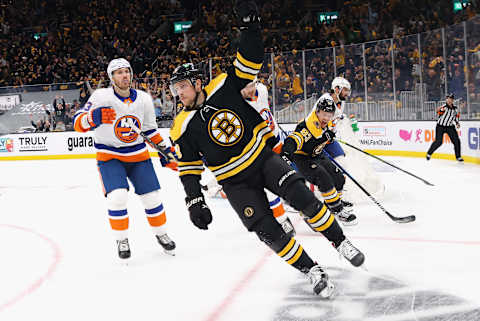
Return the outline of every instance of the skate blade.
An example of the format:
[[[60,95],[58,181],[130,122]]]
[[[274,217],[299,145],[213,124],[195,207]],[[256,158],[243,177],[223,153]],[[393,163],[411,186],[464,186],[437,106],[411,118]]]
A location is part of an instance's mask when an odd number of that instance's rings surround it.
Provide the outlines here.
[[[168,255],[173,256],[175,256],[175,250],[165,250],[164,248],[163,252]]]
[[[323,299],[327,300],[332,299],[336,296],[336,289],[332,282],[328,282],[327,287],[321,291],[318,295]]]
[[[119,257],[117,258],[118,264],[121,267],[128,267],[131,260],[131,258],[121,258]]]
[[[339,221],[341,222],[343,226],[354,226],[358,224],[358,221],[356,220],[349,222]]]

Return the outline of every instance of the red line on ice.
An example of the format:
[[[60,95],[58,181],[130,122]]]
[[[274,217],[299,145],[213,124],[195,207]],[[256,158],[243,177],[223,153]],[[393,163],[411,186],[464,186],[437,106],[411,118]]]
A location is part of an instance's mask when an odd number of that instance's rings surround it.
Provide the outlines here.
[[[15,304],[36,290],[48,279],[52,276],[56,269],[62,257],[61,253],[60,248],[57,243],[52,240],[46,236],[31,229],[19,226],[12,225],[6,224],[0,224],[0,227],[5,227],[19,230],[33,234],[49,244],[54,252],[54,260],[50,265],[46,273],[41,276],[30,285],[24,290],[6,302],[0,305],[0,312],[11,306]]]
[[[242,279],[239,280],[236,285],[223,300],[214,311],[211,312],[209,316],[204,320],[209,321],[213,321],[218,320],[225,310],[232,304],[234,300],[241,292],[245,287],[253,278],[263,265],[267,259],[273,252],[271,251],[266,251],[256,264],[244,275]]]

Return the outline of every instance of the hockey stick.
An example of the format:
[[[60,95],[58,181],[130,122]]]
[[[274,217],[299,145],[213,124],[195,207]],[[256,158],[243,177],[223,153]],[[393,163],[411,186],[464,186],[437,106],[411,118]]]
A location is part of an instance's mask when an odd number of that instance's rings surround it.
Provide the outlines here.
[[[330,160],[346,175],[372,200],[384,213],[388,215],[389,218],[398,223],[407,223],[412,222],[416,220],[416,216],[412,215],[404,217],[397,217],[389,213],[371,194],[362,186],[337,162],[324,150],[323,151]]]
[[[432,186],[434,186],[435,185],[413,174],[394,165],[380,158],[361,149],[355,146],[343,141],[339,139],[335,139],[338,141],[343,144],[363,153],[376,159],[395,168],[395,169],[399,170],[416,178],[422,181],[426,184]]]
[[[149,138],[148,138],[146,134],[141,131],[133,122],[129,122],[129,124],[132,130],[141,136],[145,140],[153,147],[157,150],[159,154],[167,160],[170,158],[166,155],[161,146],[155,143]]]

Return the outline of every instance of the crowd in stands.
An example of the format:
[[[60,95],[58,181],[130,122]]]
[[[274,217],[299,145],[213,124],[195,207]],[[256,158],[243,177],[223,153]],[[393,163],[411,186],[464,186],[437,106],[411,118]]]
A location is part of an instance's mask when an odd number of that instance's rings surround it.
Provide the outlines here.
[[[212,58],[212,76],[224,71],[235,53],[239,36],[232,10],[233,1],[211,0],[184,1],[172,0],[149,0],[129,1],[99,0],[80,2],[69,0],[14,0],[0,7],[0,86],[19,86],[36,84],[74,82],[81,88],[80,106],[88,96],[88,85],[95,88],[107,85],[106,66],[111,58],[124,57],[131,61],[136,77],[135,86],[149,90],[158,106],[162,106],[157,115],[170,114],[175,108],[175,102],[164,85],[174,67],[180,63],[192,61],[208,72],[207,59]],[[287,104],[327,89],[334,74],[334,46],[336,74],[343,74],[352,84],[352,100],[365,100],[365,82],[368,96],[378,100],[392,99],[394,84],[397,96],[403,90],[415,90],[421,70],[429,100],[441,99],[446,85],[461,96],[465,96],[465,60],[462,34],[455,30],[447,31],[447,61],[443,61],[443,46],[441,32],[432,30],[464,21],[475,16],[478,11],[478,1],[472,0],[466,9],[453,15],[451,1],[421,0],[371,0],[329,1],[331,7],[311,8],[315,1],[269,0],[258,0],[264,24],[263,34],[266,56],[262,76],[269,86],[276,88],[275,98],[278,105]],[[480,58],[469,60],[470,95],[480,95]],[[317,15],[318,10],[339,12],[339,19],[330,23],[319,23]],[[173,21],[190,20],[194,22],[190,30],[183,34],[173,34]],[[480,37],[468,38],[471,55],[479,51]],[[395,55],[392,61],[390,40],[376,41],[393,37]],[[269,53],[274,53],[275,80],[271,74],[272,64]],[[422,32],[420,53],[417,36],[406,36]],[[362,45],[354,45],[365,41],[365,63],[362,56]],[[305,48],[305,76],[301,52]],[[471,29],[478,29],[477,24],[472,24]]]

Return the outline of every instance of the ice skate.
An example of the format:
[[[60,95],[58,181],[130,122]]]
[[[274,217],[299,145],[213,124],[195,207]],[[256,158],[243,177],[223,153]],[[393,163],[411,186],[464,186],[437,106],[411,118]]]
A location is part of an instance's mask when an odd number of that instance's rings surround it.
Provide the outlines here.
[[[159,244],[163,247],[165,253],[170,255],[175,256],[175,251],[176,245],[174,241],[170,239],[170,237],[166,234],[162,234],[164,235],[156,235],[157,240]]]
[[[130,258],[131,254],[128,238],[126,238],[124,239],[115,241],[117,242],[118,254],[121,259],[126,259]]]
[[[336,211],[332,211],[332,212],[339,221],[345,226],[352,226],[358,224],[357,218],[356,217],[352,212],[352,210],[347,210],[347,209],[343,207],[340,211],[334,212]]]
[[[313,290],[315,294],[325,299],[332,297],[334,293],[335,287],[333,283],[329,279],[327,274],[320,265],[314,265],[307,274],[308,279],[309,278],[310,282],[313,286]]]
[[[353,266],[357,267],[361,266],[364,262],[365,261],[365,257],[363,253],[354,246],[352,244],[346,237],[345,240],[337,247],[336,248],[339,253],[350,262]]]

